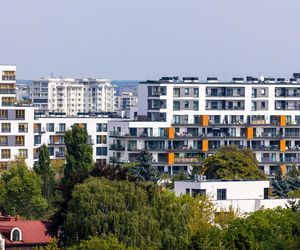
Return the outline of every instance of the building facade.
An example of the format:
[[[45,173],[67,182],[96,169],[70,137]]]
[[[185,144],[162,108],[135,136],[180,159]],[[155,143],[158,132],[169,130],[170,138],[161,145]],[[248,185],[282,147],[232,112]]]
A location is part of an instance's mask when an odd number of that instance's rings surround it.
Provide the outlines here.
[[[57,112],[69,116],[76,116],[81,112],[114,112],[115,96],[115,91],[110,81],[105,79],[65,79],[49,78],[47,79],[43,79],[33,80],[32,85],[32,103],[41,110],[49,112]]]
[[[201,82],[195,77],[182,78],[174,77],[164,77],[158,81],[152,81],[140,82],[138,90],[139,103],[138,108],[139,121],[125,121],[109,124],[110,138],[110,143],[123,146],[109,152],[112,159],[123,161],[133,161],[137,159],[139,150],[147,146],[153,156],[154,164],[162,171],[172,173],[187,171],[194,164],[202,164],[205,158],[215,152],[220,147],[233,145],[244,149],[249,148],[255,152],[260,168],[267,174],[271,176],[280,168],[285,175],[293,164],[300,167],[300,87],[299,74],[294,74],[291,79],[277,78],[257,78],[253,77],[241,78],[234,78],[229,82],[220,82],[216,77],[209,77],[206,82]]]
[[[21,157],[25,158],[28,165],[32,166],[33,160],[33,151],[34,147],[33,140],[33,131],[34,111],[33,107],[16,104],[15,96],[16,96],[16,66],[0,66],[0,168],[5,169],[10,161],[17,157]]]
[[[136,95],[135,96],[133,92],[121,92],[121,94],[117,96],[116,95],[116,100],[115,107],[117,111],[129,111],[132,107],[136,107],[137,105],[137,101],[138,99]]]

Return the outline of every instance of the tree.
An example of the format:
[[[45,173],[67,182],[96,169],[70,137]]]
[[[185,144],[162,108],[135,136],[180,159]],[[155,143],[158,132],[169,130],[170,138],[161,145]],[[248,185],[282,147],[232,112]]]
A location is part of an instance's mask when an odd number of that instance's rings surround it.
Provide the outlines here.
[[[291,170],[288,172],[288,176],[293,177],[298,177],[300,174],[300,172],[297,168],[295,164],[293,164]]]
[[[48,202],[50,204],[52,204],[55,190],[55,181],[54,172],[52,169],[51,165],[50,158],[47,146],[44,143],[40,148],[39,154],[38,161],[34,166],[33,168],[36,173],[41,177],[42,181],[42,193],[44,197]]]
[[[138,250],[138,248],[127,248],[125,244],[118,241],[118,239],[114,236],[109,236],[102,238],[95,236],[91,237],[87,240],[82,240],[79,244],[72,247],[68,248],[68,250],[110,250]]]
[[[206,159],[204,163],[205,169],[205,175],[210,179],[264,179],[266,178],[259,168],[255,155],[251,150],[245,149],[239,149],[236,147],[231,146],[220,148],[214,155],[210,156]]]
[[[5,210],[7,214],[17,214],[28,219],[34,219],[43,218],[44,213],[48,206],[47,201],[43,198],[41,190],[42,190],[42,182],[40,177],[33,171],[28,168],[24,160],[17,160],[12,162],[10,168],[6,171],[2,173],[1,180],[1,207]]]
[[[289,193],[292,191],[294,191],[300,188],[300,180],[298,177],[294,177],[284,176],[286,177],[277,178],[272,180],[272,187],[273,195],[282,198],[287,198]]]
[[[289,209],[284,209],[278,208],[273,210],[269,209],[256,211],[248,217],[234,219],[229,225],[224,237],[226,245],[228,249],[299,249],[300,245],[299,234],[300,236],[299,216],[298,214]]]
[[[129,178],[137,182],[142,181],[151,181],[155,183],[156,183],[158,179],[157,176],[157,172],[156,168],[152,166],[152,157],[147,148],[146,146],[140,153],[139,160],[139,165],[131,167],[129,170]]]
[[[186,206],[179,198],[176,198],[174,193],[161,191],[157,186],[146,186],[147,191],[140,185],[126,181],[110,181],[104,178],[100,179],[94,177],[86,180],[84,183],[76,185],[69,205],[66,220],[64,225],[69,243],[75,243],[79,240],[87,240],[91,236],[103,236],[112,235],[116,236],[119,241],[124,243],[128,247],[138,247],[142,249],[184,249],[187,245],[189,237],[187,223],[188,216]]]
[[[64,138],[65,138],[66,154],[66,164],[64,170],[64,177],[62,178],[63,190],[64,197],[67,201],[70,200],[72,191],[74,187],[77,183],[82,183],[89,175],[93,168],[92,146],[89,143],[89,137],[86,129],[76,124],[71,127],[71,130],[66,131]]]

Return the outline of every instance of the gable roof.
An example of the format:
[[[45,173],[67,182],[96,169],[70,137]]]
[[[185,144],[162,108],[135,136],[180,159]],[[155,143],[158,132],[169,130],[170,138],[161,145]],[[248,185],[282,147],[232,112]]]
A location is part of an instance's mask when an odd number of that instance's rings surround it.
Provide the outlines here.
[[[0,221],[0,233],[4,236],[5,240],[5,244],[20,244],[21,242],[24,244],[45,244],[49,242],[50,238],[49,232],[48,231],[50,224],[50,222],[44,221],[40,221],[36,220],[32,221],[10,220],[12,221]],[[21,230],[22,236],[22,241],[14,242],[10,241],[10,236],[11,230],[16,227]]]

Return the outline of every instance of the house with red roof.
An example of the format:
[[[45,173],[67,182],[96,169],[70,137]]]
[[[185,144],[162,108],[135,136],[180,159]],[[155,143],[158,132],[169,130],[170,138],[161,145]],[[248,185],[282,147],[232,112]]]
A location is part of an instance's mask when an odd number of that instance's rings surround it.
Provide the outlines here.
[[[48,244],[50,239],[51,238],[49,234],[50,222],[45,221],[33,220],[21,220],[19,216],[0,216],[0,250],[13,249],[17,249],[28,250],[32,249],[37,246],[44,246]]]

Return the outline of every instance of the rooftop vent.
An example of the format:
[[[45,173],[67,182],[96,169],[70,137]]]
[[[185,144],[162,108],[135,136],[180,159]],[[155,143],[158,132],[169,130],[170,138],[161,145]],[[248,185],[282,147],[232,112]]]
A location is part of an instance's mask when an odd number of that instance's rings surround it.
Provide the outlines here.
[[[241,83],[245,80],[243,78],[239,77],[236,77],[232,78],[232,81],[236,83]]]
[[[285,78],[277,78],[277,82],[280,83],[284,83],[285,82]]]
[[[300,79],[300,73],[293,73],[293,77],[299,79]]]
[[[179,79],[179,77],[175,76],[171,77],[161,77],[160,81],[175,82],[177,82]]]
[[[207,77],[207,82],[218,82],[218,78],[216,77]]]
[[[199,80],[199,78],[197,77],[183,77],[183,82],[198,82]]]
[[[253,81],[253,77],[251,76],[247,76],[246,79],[247,82],[252,82]]]

